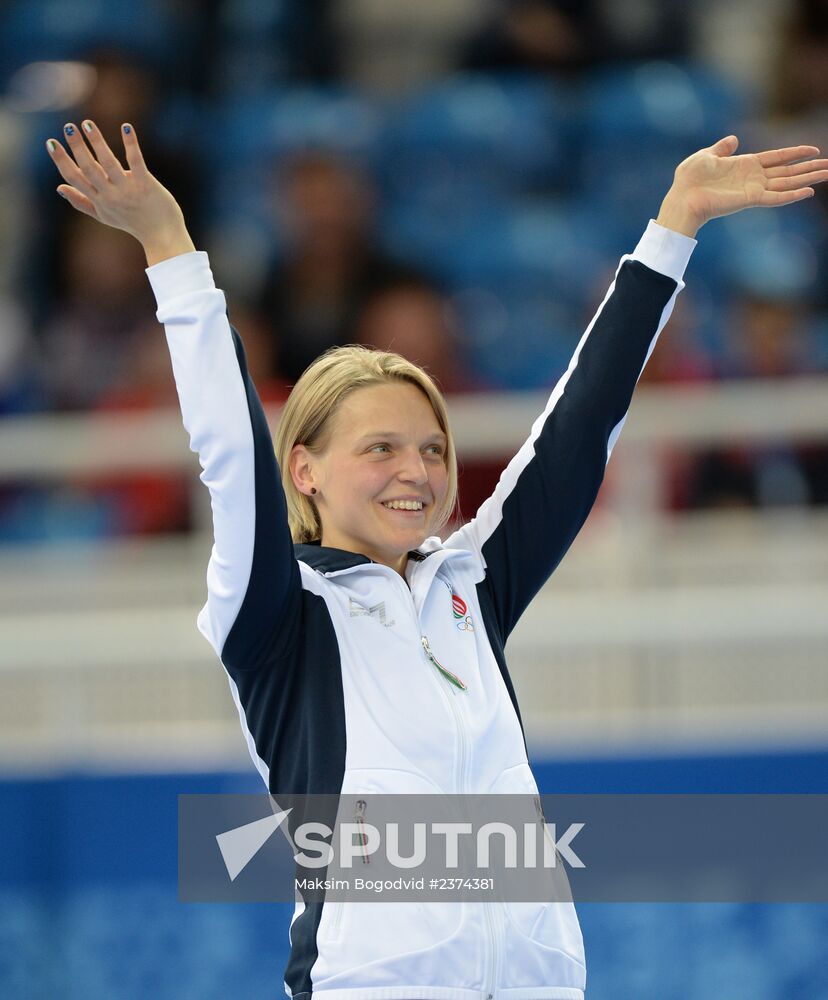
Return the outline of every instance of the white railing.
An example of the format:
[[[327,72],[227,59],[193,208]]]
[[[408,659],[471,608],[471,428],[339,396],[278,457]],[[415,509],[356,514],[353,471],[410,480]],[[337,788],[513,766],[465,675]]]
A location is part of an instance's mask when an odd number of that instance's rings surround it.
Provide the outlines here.
[[[828,377],[673,386],[640,386],[622,437],[626,445],[705,445],[723,441],[828,440]],[[164,411],[15,417],[0,419],[0,479],[51,479],[69,474],[130,471],[145,468],[184,469],[194,465],[177,410]],[[467,457],[509,454],[517,448],[527,435],[533,421],[546,405],[546,393],[477,394],[452,397],[449,407],[459,450]],[[272,429],[278,420],[279,407],[265,409]]]

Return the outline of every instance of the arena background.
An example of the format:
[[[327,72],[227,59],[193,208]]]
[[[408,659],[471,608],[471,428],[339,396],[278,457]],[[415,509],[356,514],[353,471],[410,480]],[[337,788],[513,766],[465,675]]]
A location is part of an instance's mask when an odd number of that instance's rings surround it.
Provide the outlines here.
[[[176,412],[174,389],[138,244],[75,215],[53,192],[59,181],[43,145],[66,121],[92,117],[114,144],[121,121],[134,122],[151,168],[181,201],[198,247],[207,249],[274,423],[286,391],[308,360],[331,343],[355,341],[393,347],[430,366],[450,393],[463,465],[462,514],[470,516],[524,436],[604,291],[620,254],[633,248],[683,156],[734,131],[746,150],[806,142],[828,149],[828,11],[820,0],[497,2],[493,0],[165,0],[18,0],[0,11],[0,997],[8,998],[278,997],[290,919],[286,906],[181,905],[177,901],[176,795],[189,791],[259,791],[220,665],[195,628],[210,545],[209,504]],[[823,192],[807,204],[716,221],[703,229],[675,315],[656,350],[589,524],[513,636],[508,653],[541,791],[828,792],[828,379],[828,203]],[[828,905],[582,905],[591,999],[828,998]]]

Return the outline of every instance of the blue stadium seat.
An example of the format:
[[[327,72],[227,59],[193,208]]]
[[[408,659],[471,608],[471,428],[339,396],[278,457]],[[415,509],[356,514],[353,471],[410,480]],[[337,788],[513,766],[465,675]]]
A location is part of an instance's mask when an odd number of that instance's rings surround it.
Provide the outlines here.
[[[657,61],[594,71],[584,94],[588,133],[593,138],[620,141],[635,141],[641,138],[695,144],[706,140],[710,142],[731,131],[735,122],[742,120],[748,108],[746,95],[735,83],[710,70],[697,65]]]
[[[372,159],[381,128],[383,115],[374,101],[346,88],[300,86],[271,88],[252,96],[232,96],[211,107],[204,122],[203,144],[206,153],[218,164],[236,163],[240,160],[263,160],[311,149],[329,149],[342,154]],[[215,140],[220,134],[221,142]]]
[[[145,0],[140,5],[127,0],[47,0],[18,0],[5,5],[0,15],[0,64],[3,68],[3,84],[7,82],[16,69],[32,61],[74,58],[89,48],[98,45],[113,45],[161,65],[166,58],[176,56],[187,36],[187,25],[173,5],[162,0]]]
[[[457,190],[472,177],[498,191],[565,186],[571,182],[566,155],[574,122],[569,91],[544,76],[521,74],[494,75],[458,74],[410,97],[394,113],[385,132],[382,147],[381,174],[390,197],[420,201],[432,195],[430,185],[435,173]]]
[[[746,96],[735,84],[710,71],[693,65],[662,62],[653,62],[596,71],[585,88],[583,166],[581,173],[584,193],[601,200],[619,216],[657,213],[659,202],[671,184],[675,167],[687,155],[738,129],[749,109]]]
[[[322,4],[287,0],[219,0],[217,20],[219,51],[216,65],[209,68],[211,92],[219,97],[244,96],[253,98],[281,82],[300,79],[328,78],[334,43]]]
[[[559,295],[548,283],[536,280],[514,278],[479,286],[470,285],[457,290],[450,299],[459,316],[462,333],[462,353],[475,373],[487,384],[497,389],[518,390],[550,387],[565,370],[585,322],[583,307]]]
[[[828,250],[828,238],[821,220],[813,205],[806,202],[785,207],[784,211],[759,211],[747,212],[717,220],[709,228],[716,231],[717,243],[721,255],[720,268],[724,279],[733,290],[787,300],[803,300],[814,293],[820,277],[820,259]]]
[[[618,257],[628,248],[621,243],[617,227],[590,204],[577,199],[539,199],[482,200],[475,207],[470,201],[447,218],[415,208],[391,209],[381,230],[393,254],[440,275],[452,292],[467,336],[466,353],[476,371],[488,382],[504,388],[531,388],[545,385],[563,371],[590,312],[609,283]]]
[[[456,285],[471,282],[529,279],[545,282],[569,299],[584,300],[590,295],[595,281],[627,249],[613,220],[584,199],[520,198],[493,200],[467,187],[464,200],[450,213],[432,213],[419,206],[391,207],[384,222],[383,231],[391,249],[398,255],[436,266],[449,282]]]

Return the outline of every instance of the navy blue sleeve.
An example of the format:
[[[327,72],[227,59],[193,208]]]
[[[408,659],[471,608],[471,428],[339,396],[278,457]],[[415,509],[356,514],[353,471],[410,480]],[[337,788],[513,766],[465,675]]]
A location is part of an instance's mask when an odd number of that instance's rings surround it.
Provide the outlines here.
[[[546,582],[576,537],[595,501],[610,454],[624,422],[637,381],[660,332],[669,317],[680,283],[634,259],[623,258],[615,279],[597,313],[580,342],[568,368],[555,387],[546,408],[533,425],[530,436],[506,468],[492,496],[481,507],[474,519],[447,539],[445,545],[470,549],[479,555],[501,639],[504,643],[529,603]]]
[[[253,436],[255,540],[249,579],[242,604],[225,641],[221,654],[223,663],[232,671],[249,669],[283,654],[296,640],[300,626],[301,598],[301,581],[288,526],[287,507],[270,432],[261,403],[248,370],[242,343],[235,329],[231,328],[239,366],[244,382]]]

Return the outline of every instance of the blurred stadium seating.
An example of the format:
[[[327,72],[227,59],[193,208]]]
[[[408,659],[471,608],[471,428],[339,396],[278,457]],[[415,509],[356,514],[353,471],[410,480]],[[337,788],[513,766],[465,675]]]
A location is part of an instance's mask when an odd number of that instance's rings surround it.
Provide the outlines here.
[[[330,150],[363,168],[377,185],[379,240],[387,253],[434,276],[459,319],[464,368],[491,390],[542,390],[560,375],[622,252],[631,250],[684,155],[736,130],[745,150],[776,134],[756,94],[700,57],[600,65],[581,75],[453,71],[405,93],[369,93],[335,73],[336,42],[322,2],[17,0],[0,9],[0,84],[7,131],[0,138],[0,249],[49,247],[55,177],[41,145],[71,114],[82,114],[83,72],[50,72],[59,61],[82,62],[97,46],[120,48],[152,68],[164,96],[152,129],[159,146],[193,153],[204,185],[205,245],[231,298],[249,293],[268,258],[289,253],[275,185],[286,159],[306,150]],[[209,548],[209,508],[176,413],[14,416],[35,404],[28,370],[4,383],[0,433],[0,998],[256,998],[280,994],[289,916],[284,907],[184,906],[176,898],[176,795],[185,791],[259,791],[220,666],[194,627]],[[704,230],[670,337],[687,358],[652,359],[664,386],[643,386],[595,512],[569,556],[520,625],[508,649],[532,758],[542,791],[828,792],[827,514],[817,506],[681,512],[670,502],[671,482],[702,448],[827,448],[828,317],[825,292],[828,233],[824,202],[778,212],[740,215]],[[828,1000],[828,906],[582,905],[592,998]],[[799,378],[712,386],[706,379],[735,369],[734,309],[746,299],[802,306],[808,333]],[[194,531],[178,537],[116,538],[109,500],[89,495],[88,483],[137,471],[191,476]],[[491,394],[452,401],[463,463],[506,461],[543,403],[540,394]],[[15,298],[27,291],[45,306],[55,290],[37,258],[31,275],[0,290],[13,304],[1,316],[22,316]],[[26,226],[5,221],[11,203],[26,206]],[[792,123],[798,141],[810,140],[803,124]]]
[[[6,84],[12,71],[34,61],[63,60],[77,58],[99,44],[119,46],[150,61],[160,69],[168,59],[182,59],[190,35],[187,22],[174,5],[160,0],[147,0],[138,11],[133,4],[119,0],[72,0],[71,7],[60,0],[16,0],[0,10],[0,64],[3,68],[1,80]]]

